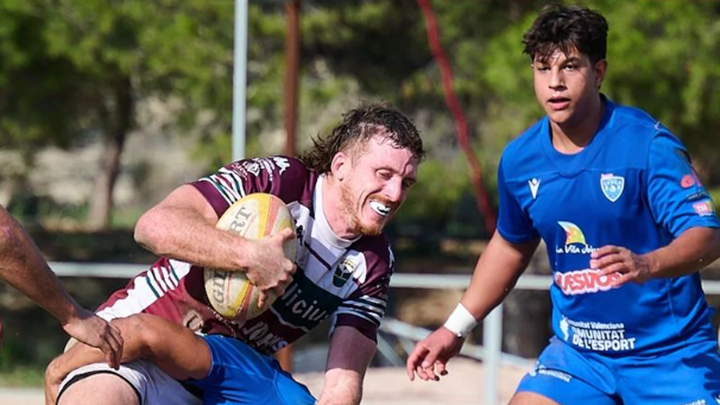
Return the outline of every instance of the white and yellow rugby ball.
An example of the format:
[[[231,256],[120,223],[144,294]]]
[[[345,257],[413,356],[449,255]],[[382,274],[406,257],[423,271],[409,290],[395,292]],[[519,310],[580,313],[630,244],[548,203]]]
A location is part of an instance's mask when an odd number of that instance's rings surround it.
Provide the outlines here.
[[[281,199],[273,195],[264,193],[256,193],[247,195],[230,206],[217,223],[216,228],[227,231],[248,239],[259,239],[276,233],[286,228],[290,228],[295,232],[294,221],[288,209]],[[258,304],[260,290],[249,281],[243,271],[227,271],[206,268],[204,272],[205,288],[208,299],[213,308],[224,317],[239,322],[243,322],[259,315],[267,309],[277,297],[271,295],[264,308],[260,308]],[[296,242],[294,238],[285,243],[284,248],[285,256],[293,262],[296,258]]]

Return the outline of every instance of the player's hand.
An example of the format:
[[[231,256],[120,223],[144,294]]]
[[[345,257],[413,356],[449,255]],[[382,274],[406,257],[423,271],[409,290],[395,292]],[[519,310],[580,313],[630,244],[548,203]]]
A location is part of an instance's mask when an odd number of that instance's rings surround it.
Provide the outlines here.
[[[599,270],[601,275],[609,276],[615,274],[620,276],[611,281],[612,287],[618,287],[629,282],[642,283],[652,278],[651,264],[646,256],[638,255],[626,248],[610,245],[606,245],[591,253],[590,268]]]
[[[421,379],[425,381],[432,380],[439,381],[439,376],[443,376],[447,374],[446,365],[448,361],[459,353],[465,339],[459,337],[444,327],[441,327],[418,343],[409,357],[406,364],[406,368],[409,379],[413,381],[416,375]]]
[[[60,374],[56,362],[57,358],[51,362],[46,369],[44,382],[45,404],[48,405],[56,405],[59,387],[65,376]]]
[[[265,304],[268,300],[271,294],[278,297],[283,295],[287,287],[293,280],[292,276],[296,270],[296,265],[286,257],[283,248],[284,243],[295,238],[295,233],[290,229],[287,228],[277,233],[258,240],[254,241],[254,247],[250,255],[250,264],[247,268],[246,273],[248,278],[261,292],[258,303],[261,308],[265,308]]]
[[[79,341],[96,348],[100,349],[105,355],[105,359],[108,365],[116,370],[119,367],[123,349],[123,339],[120,332],[116,327],[89,311],[83,308],[78,308],[76,316],[63,325],[65,332]]]

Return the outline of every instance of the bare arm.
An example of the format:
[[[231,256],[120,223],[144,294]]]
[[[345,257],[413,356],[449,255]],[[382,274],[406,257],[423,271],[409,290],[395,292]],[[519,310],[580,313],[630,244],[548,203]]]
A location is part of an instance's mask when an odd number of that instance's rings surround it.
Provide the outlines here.
[[[461,303],[479,320],[484,319],[490,311],[500,304],[514,287],[518,279],[526,268],[539,243],[539,239],[521,244],[513,244],[503,238],[497,231],[491,239],[486,250],[482,254],[476,265],[470,285],[464,294]]]
[[[203,339],[195,334],[189,329],[156,316],[145,314],[137,314],[126,318],[119,318],[112,321],[113,326],[121,332],[125,342],[125,347],[122,353],[121,363],[139,359],[148,359],[157,365],[170,376],[179,380],[204,378],[211,368],[211,354],[209,348]],[[45,381],[46,403],[55,403],[58,386],[70,372],[85,365],[96,363],[102,360],[102,353],[98,350],[83,344],[75,344],[72,348],[52,361],[47,368]]]
[[[616,273],[622,275],[613,282],[617,286],[630,282],[641,283],[653,278],[677,277],[694,273],[710,264],[720,256],[720,229],[701,227],[687,229],[668,245],[642,255],[635,254],[627,248],[616,246],[604,246],[592,253],[591,268],[600,270],[605,275]]]
[[[89,311],[81,307],[75,302],[61,285],[59,280],[49,267],[36,245],[20,224],[11,217],[4,208],[0,207],[0,278],[40,305],[59,320],[64,330],[70,335],[80,341],[99,348],[105,353],[105,360],[112,366],[116,366],[122,349],[122,339],[118,331],[114,330],[109,324]]]
[[[292,231],[287,229],[268,237],[258,240],[249,240],[215,228],[218,218],[212,207],[194,186],[184,185],[175,190],[140,218],[135,229],[135,240],[144,247],[156,254],[188,262],[203,267],[246,272],[250,281],[264,293],[271,291],[277,296],[282,295],[286,286],[291,282],[295,267],[294,263],[285,257],[283,249],[284,242],[295,237]]]
[[[519,244],[508,243],[497,231],[493,236],[488,246],[478,260],[471,282],[461,301],[476,320],[481,320],[507,296],[528,264],[540,240]],[[446,362],[459,353],[464,340],[443,326],[417,344],[407,361],[407,371],[409,379],[414,380],[415,375],[424,380],[439,380],[438,374],[442,375],[446,374]]]
[[[138,220],[134,233],[135,240],[145,248],[158,255],[185,261],[200,266],[228,270],[237,270],[248,266],[248,260],[244,252],[248,251],[248,241],[215,227],[218,217],[212,207],[192,185],[183,185],[172,192],[161,202],[149,210]]]
[[[318,403],[320,405],[354,405],[359,404],[362,396],[362,385],[366,370],[375,352],[375,342],[351,327],[341,326],[336,328],[332,335],[326,368],[324,387]]]

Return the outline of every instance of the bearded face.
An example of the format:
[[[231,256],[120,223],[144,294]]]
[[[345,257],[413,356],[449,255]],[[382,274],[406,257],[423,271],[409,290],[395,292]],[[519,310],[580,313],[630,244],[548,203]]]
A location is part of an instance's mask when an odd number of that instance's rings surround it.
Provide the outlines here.
[[[346,228],[351,235],[377,235],[381,234],[385,226],[394,215],[406,199],[409,188],[415,181],[418,162],[411,151],[394,147],[387,138],[375,137],[368,140],[367,144],[357,149],[347,161],[340,184],[340,195]]]

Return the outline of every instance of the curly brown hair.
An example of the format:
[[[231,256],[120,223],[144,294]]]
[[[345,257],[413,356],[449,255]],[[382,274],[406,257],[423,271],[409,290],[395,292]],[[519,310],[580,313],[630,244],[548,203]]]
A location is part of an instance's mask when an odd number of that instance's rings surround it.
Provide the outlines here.
[[[344,114],[342,122],[333,129],[329,136],[324,138],[318,137],[313,139],[313,148],[299,157],[302,162],[309,168],[320,173],[327,173],[331,171],[331,163],[335,155],[341,151],[347,151],[357,145],[363,145],[374,136],[379,135],[392,142],[393,147],[400,149],[408,148],[418,160],[422,161],[425,156],[421,139],[418,131],[408,118],[401,113],[382,104],[364,104],[359,107],[351,110]]]
[[[608,24],[605,18],[599,12],[585,7],[551,4],[543,8],[530,29],[523,37],[524,53],[529,55],[533,62],[537,57],[540,62],[546,62],[557,49],[568,55],[573,48],[585,55],[594,63],[606,58]]]

